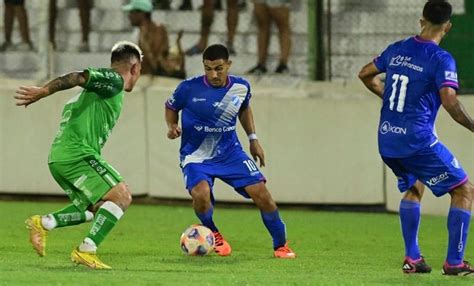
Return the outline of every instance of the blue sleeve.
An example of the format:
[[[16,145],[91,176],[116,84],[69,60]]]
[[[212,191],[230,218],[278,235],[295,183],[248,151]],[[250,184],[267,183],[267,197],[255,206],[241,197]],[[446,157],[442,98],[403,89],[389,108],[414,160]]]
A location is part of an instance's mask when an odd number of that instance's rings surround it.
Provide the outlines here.
[[[183,109],[185,106],[186,102],[186,98],[187,92],[189,89],[188,85],[186,81],[182,81],[177,87],[173,93],[167,100],[165,104],[166,107],[175,111],[179,111]]]
[[[374,58],[373,62],[377,68],[380,72],[386,72],[386,71],[389,61],[390,47],[391,49],[392,45],[390,45],[378,56],[375,58]]]
[[[440,57],[438,62],[434,73],[436,85],[438,90],[444,87],[449,87],[453,88],[457,90],[459,88],[456,65],[454,58],[448,53],[443,53]]]
[[[242,109],[244,109],[248,107],[250,102],[250,98],[252,97],[250,85],[246,80],[245,83],[245,84],[247,88],[247,93],[245,98],[242,103],[241,108]]]

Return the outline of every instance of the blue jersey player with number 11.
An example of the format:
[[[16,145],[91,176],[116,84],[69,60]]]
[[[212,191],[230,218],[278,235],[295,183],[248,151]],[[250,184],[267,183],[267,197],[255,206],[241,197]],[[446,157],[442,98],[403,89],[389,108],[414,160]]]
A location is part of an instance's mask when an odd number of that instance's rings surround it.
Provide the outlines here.
[[[211,45],[203,52],[203,62],[205,75],[186,80],[181,83],[170,98],[166,101],[165,115],[168,128],[168,138],[175,139],[182,135],[180,154],[181,165],[186,187],[192,197],[195,212],[202,224],[213,231],[216,241],[215,252],[221,256],[227,256],[231,254],[231,247],[221,234],[213,221],[213,187],[215,178],[220,179],[229,185],[246,198],[251,198],[260,210],[262,219],[273,240],[274,256],[278,258],[296,258],[295,253],[287,246],[285,225],[281,219],[276,205],[265,185],[265,178],[256,165],[243,150],[236,133],[236,122],[238,118],[247,134],[250,141],[250,152],[254,159],[260,161],[260,166],[265,166],[264,154],[256,135],[252,112],[249,102],[251,95],[249,83],[243,78],[227,75],[231,64],[227,48],[222,45]],[[181,128],[178,124],[180,110],[181,112]]]
[[[425,184],[438,197],[448,193],[451,197],[451,204],[447,221],[449,236],[447,255],[442,272],[446,275],[466,275],[474,273],[474,269],[463,259],[469,228],[474,188],[457,159],[438,139],[435,131],[434,124],[439,107],[443,106],[454,120],[474,133],[474,122],[456,97],[458,82],[455,61],[449,53],[438,46],[443,37],[451,28],[450,18],[452,13],[452,7],[447,1],[427,1],[424,7],[420,35],[408,38],[390,45],[372,62],[362,68],[358,76],[368,89],[383,99],[378,135],[379,151],[385,164],[390,167],[398,179],[398,187],[404,194],[400,204],[400,222],[405,245],[405,259],[401,270],[406,273],[427,273],[432,272],[420,252],[418,244],[418,229],[420,221],[420,206]],[[381,72],[386,74],[385,85],[378,76]]]

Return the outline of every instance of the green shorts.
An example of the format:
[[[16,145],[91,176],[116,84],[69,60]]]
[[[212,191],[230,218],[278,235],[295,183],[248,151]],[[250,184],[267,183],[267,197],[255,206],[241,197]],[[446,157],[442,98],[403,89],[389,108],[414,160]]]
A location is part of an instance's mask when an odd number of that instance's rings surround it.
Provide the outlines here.
[[[110,165],[98,155],[90,155],[78,161],[58,162],[53,162],[49,163],[49,168],[52,175],[56,181],[63,189],[69,197],[73,204],[81,210],[84,211],[91,205],[96,203],[114,186],[123,181],[121,175]]]

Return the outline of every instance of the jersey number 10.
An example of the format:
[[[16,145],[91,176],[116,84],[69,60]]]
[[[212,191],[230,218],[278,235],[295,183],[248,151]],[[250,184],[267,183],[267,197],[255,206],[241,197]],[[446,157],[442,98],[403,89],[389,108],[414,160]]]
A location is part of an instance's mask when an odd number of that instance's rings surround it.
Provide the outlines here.
[[[254,172],[258,170],[256,165],[255,164],[252,160],[247,160],[243,161],[243,162],[249,170],[250,172]]]
[[[393,74],[392,79],[393,79],[392,90],[391,97],[390,95],[389,101],[390,103],[389,108],[390,110],[394,110],[395,101],[395,97],[396,97],[398,92],[398,102],[396,107],[396,111],[399,112],[403,112],[404,108],[407,89],[407,84],[408,86],[409,79],[407,76],[398,74]],[[398,84],[400,80],[400,88],[398,91]]]

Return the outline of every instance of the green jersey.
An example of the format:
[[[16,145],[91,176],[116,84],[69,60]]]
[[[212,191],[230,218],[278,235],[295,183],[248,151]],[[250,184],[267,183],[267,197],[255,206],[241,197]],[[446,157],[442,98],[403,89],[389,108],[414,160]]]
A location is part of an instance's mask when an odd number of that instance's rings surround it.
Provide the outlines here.
[[[59,129],[53,142],[49,156],[49,163],[61,161],[70,161],[80,159],[90,155],[100,155],[102,148],[110,134],[121,112],[124,94],[124,81],[120,74],[112,69],[106,68],[89,68],[85,71],[89,74],[88,80],[82,92],[68,101],[63,111]]]

